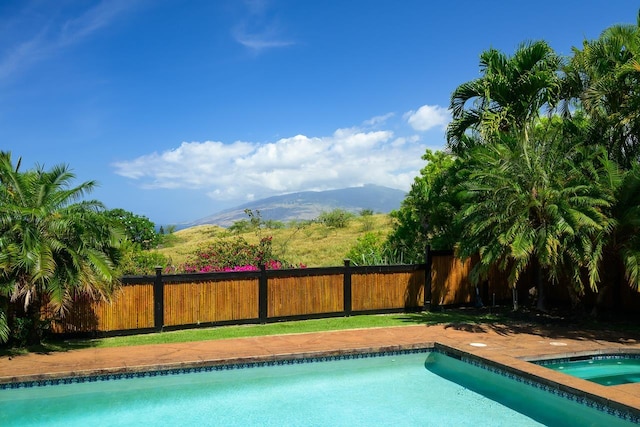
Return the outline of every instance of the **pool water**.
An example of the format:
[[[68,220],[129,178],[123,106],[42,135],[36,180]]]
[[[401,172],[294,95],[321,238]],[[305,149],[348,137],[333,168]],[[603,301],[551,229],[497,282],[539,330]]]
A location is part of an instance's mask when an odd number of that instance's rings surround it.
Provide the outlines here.
[[[541,364],[548,368],[576,377],[588,380],[603,385],[609,386],[640,382],[640,359],[636,358],[607,356],[606,358],[589,358],[582,360],[558,361],[559,362],[547,361]]]
[[[263,426],[357,426],[361,425],[446,426],[627,425],[621,419],[538,390],[523,388],[523,384],[440,354],[419,352],[415,353],[202,372],[0,390],[0,426],[128,426],[132,425]],[[505,392],[504,382],[509,384]]]

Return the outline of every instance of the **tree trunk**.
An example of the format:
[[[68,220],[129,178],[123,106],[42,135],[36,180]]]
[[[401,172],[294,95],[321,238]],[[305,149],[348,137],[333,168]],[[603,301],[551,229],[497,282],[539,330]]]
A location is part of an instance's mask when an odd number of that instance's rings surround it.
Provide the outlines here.
[[[594,306],[591,312],[591,317],[596,317],[600,314],[602,306],[603,306],[605,298],[607,294],[611,288],[611,285],[607,284],[599,289]]]
[[[545,282],[543,279],[543,271],[539,263],[540,262],[535,261],[534,274],[537,292],[537,302],[536,307],[538,311],[546,312],[547,310],[546,301]]]
[[[26,339],[26,345],[35,345],[40,344],[42,339],[41,316],[41,301],[39,297],[35,297],[31,302],[26,312],[26,316],[29,320],[29,328],[27,332]]]
[[[571,285],[567,285],[567,289],[569,296],[571,304],[571,308],[575,311],[580,304],[581,302],[580,296],[577,294],[573,286]]]

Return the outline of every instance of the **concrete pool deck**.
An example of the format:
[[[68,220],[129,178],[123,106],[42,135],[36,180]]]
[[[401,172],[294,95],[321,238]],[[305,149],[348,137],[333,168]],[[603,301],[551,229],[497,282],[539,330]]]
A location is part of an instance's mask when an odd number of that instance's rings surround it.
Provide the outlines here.
[[[563,357],[590,352],[640,352],[640,338],[639,334],[592,330],[582,330],[532,325],[467,324],[466,323],[428,326],[420,325],[296,334],[169,344],[163,344],[110,348],[90,348],[44,354],[33,353],[10,357],[0,357],[0,384],[57,378],[163,369],[306,357],[410,348],[432,347],[436,343],[521,371],[529,377],[547,380],[605,403],[612,402],[640,413],[640,383],[615,386],[603,386],[556,372],[525,361],[542,358]]]

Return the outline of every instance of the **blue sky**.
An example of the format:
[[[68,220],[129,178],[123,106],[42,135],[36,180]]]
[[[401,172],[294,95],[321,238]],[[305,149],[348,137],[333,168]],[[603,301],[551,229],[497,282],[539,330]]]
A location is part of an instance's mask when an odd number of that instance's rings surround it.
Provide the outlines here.
[[[539,1],[313,0],[55,0],[3,0],[0,7],[0,149],[22,158],[23,168],[68,164],[80,181],[97,180],[100,186],[91,195],[110,208],[122,208],[148,217],[157,224],[174,224],[191,221],[254,199],[297,191],[334,189],[371,183],[407,190],[424,163],[420,158],[426,149],[443,149],[450,94],[456,86],[479,76],[478,55],[491,46],[510,54],[524,41],[544,39],[561,55],[615,23],[634,23],[639,6],[628,0]]]

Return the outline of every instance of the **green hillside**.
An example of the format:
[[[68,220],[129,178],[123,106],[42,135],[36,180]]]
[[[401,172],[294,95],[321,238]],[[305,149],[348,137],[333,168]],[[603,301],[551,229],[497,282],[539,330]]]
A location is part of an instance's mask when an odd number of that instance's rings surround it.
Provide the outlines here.
[[[192,227],[175,232],[171,240],[171,244],[166,247],[158,249],[160,253],[171,258],[173,264],[178,265],[184,263],[190,254],[198,247],[215,239],[227,239],[239,236],[251,243],[257,243],[261,237],[271,236],[274,254],[278,258],[296,264],[302,263],[308,267],[340,266],[349,250],[356,244],[358,238],[368,233],[374,233],[383,238],[391,231],[392,223],[390,216],[383,214],[353,217],[344,228],[332,228],[317,222],[293,225],[278,229],[263,228],[257,232],[253,231],[237,234],[221,227],[210,225],[204,225]]]

